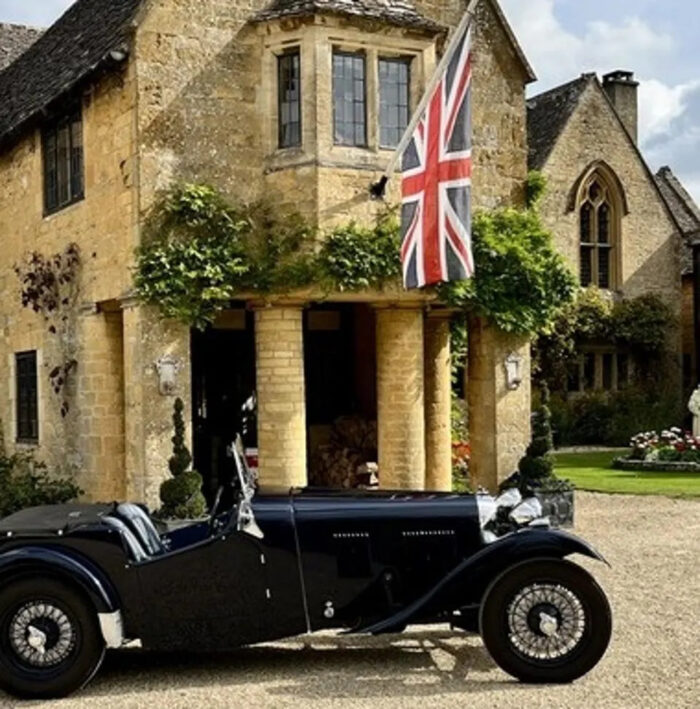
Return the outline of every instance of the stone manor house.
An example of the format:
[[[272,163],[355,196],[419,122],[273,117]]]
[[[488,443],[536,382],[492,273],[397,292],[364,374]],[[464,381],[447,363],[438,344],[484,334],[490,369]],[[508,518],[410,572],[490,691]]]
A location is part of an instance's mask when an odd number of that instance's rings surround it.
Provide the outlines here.
[[[368,185],[380,176],[435,66],[449,28],[456,26],[467,3],[459,0],[91,0],[79,0],[45,33],[0,25],[0,134],[0,378],[0,411],[7,450],[31,448],[55,469],[73,472],[91,499],[131,498],[155,504],[170,454],[174,395],[184,399],[195,463],[211,489],[224,463],[225,448],[241,424],[241,407],[255,392],[258,422],[250,442],[258,447],[261,478],[267,484],[302,485],[307,481],[308,461],[338,416],[354,415],[376,422],[381,485],[388,487],[450,489],[450,313],[431,291],[296,292],[273,298],[244,297],[203,334],[167,320],[133,299],[131,266],[145,221],[160,192],[181,181],[211,183],[238,202],[265,195],[298,209],[319,226],[371,220],[380,206],[368,200]],[[680,314],[682,227],[636,147],[636,87],[630,74],[588,75],[526,103],[525,89],[536,77],[496,0],[481,0],[476,12],[473,76],[474,207],[523,206],[528,167],[543,169],[551,183],[542,211],[562,251],[586,284],[621,293],[657,292]],[[490,488],[513,471],[530,437],[529,344],[471,316],[466,383],[475,478]],[[14,266],[33,251],[50,257],[76,242],[82,263],[72,305],[55,334],[41,314],[23,307]],[[622,361],[599,352],[594,377],[602,385],[622,377]],[[70,384],[56,386],[56,365],[70,348]],[[507,376],[506,360],[520,363],[520,384]],[[397,202],[398,178],[388,198]]]

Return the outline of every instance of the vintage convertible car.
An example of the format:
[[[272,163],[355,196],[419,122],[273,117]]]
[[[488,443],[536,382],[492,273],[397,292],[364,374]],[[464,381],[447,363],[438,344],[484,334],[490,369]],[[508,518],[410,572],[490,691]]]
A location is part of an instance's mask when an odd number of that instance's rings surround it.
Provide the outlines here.
[[[24,510],[0,521],[0,687],[17,696],[41,698],[63,696],[85,685],[97,672],[106,650],[138,638],[146,649],[219,650],[328,629],[375,634],[400,632],[409,624],[449,623],[454,629],[480,633],[491,656],[505,671],[525,682],[570,682],[592,669],[606,651],[611,632],[611,613],[606,597],[592,576],[565,558],[576,553],[603,560],[595,550],[575,536],[548,528],[536,501],[521,501],[510,493],[498,501],[486,496],[378,491],[258,490],[242,456],[235,451],[238,476],[232,505],[222,505],[222,488],[208,520],[171,531],[160,531],[144,508],[130,504],[54,506]]]

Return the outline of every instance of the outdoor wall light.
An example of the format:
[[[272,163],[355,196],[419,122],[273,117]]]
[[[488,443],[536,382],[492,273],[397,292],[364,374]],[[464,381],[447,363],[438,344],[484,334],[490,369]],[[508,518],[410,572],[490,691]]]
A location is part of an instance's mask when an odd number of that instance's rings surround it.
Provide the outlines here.
[[[510,353],[505,360],[506,380],[507,388],[512,391],[518,390],[522,382],[522,357],[514,353]]]
[[[175,394],[175,383],[176,375],[180,368],[180,363],[171,355],[164,355],[155,364],[159,379],[159,385],[160,393],[165,396],[170,396]]]

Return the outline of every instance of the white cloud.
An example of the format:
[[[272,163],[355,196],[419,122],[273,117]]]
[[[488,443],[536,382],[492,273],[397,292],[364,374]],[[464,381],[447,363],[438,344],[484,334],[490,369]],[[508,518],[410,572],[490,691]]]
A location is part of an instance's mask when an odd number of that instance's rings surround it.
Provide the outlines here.
[[[668,86],[655,78],[640,82],[639,93],[639,130],[642,144],[646,143],[659,136],[668,134],[674,121],[682,116],[688,107],[687,100],[700,85],[700,80],[674,86]]]
[[[660,31],[634,14],[614,23],[599,19],[582,23],[578,33],[571,32],[560,20],[556,12],[557,0],[501,0],[502,5],[526,54],[532,63],[540,80],[530,89],[531,93],[537,93],[570,80],[584,72],[595,71],[600,75],[615,69],[633,70],[640,81],[639,124],[640,143],[652,168],[669,163],[696,199],[700,200],[700,79],[674,85],[664,79],[681,60],[677,44],[669,33]]]

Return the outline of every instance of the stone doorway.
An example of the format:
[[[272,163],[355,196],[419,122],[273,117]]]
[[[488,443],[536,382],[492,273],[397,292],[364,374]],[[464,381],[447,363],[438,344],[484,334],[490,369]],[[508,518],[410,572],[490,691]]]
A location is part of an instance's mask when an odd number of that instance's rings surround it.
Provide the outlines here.
[[[193,330],[191,337],[193,446],[194,467],[203,475],[205,496],[211,501],[219,486],[229,480],[234,473],[231,459],[225,451],[239,432],[247,448],[257,448],[257,427],[254,403],[255,389],[255,347],[253,314],[242,308],[224,312],[217,320],[214,326],[204,331]]]

